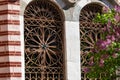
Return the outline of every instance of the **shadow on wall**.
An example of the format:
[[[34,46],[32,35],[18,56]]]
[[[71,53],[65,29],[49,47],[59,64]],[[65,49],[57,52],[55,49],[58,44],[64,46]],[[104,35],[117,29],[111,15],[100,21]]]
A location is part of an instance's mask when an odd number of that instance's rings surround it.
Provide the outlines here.
[[[101,1],[111,8],[114,8],[115,5],[119,5],[114,1],[116,0],[99,0]]]
[[[70,9],[68,8],[73,7],[76,2],[81,1],[79,0],[56,0],[57,2],[61,7],[62,8],[65,10]]]

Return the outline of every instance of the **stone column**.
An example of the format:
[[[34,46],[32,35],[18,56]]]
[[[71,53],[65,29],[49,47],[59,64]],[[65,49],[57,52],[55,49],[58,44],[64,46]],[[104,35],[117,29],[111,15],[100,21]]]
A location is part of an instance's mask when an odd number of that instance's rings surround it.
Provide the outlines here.
[[[0,0],[0,80],[21,80],[21,72],[22,74],[21,69],[21,52],[20,45],[21,47],[20,42],[21,44],[20,39],[20,22],[19,17],[20,9],[20,5],[19,0],[16,0],[16,2],[13,2],[13,0]]]
[[[65,23],[65,27],[66,41],[66,62],[67,66],[66,64],[67,71],[66,72],[67,76],[66,74],[67,78],[67,80],[81,80],[80,77],[81,76],[80,69],[80,38],[79,33],[80,35],[79,28],[79,22],[75,21],[77,22],[73,21],[66,21]]]

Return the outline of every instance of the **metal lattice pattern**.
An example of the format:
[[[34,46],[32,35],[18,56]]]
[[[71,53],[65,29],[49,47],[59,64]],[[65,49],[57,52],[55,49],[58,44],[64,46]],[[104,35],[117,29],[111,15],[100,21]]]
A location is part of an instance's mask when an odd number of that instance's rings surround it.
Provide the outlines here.
[[[58,7],[51,2],[47,0],[40,0],[38,1],[34,1],[29,4],[25,11],[24,20],[25,25],[24,29],[25,45],[25,80],[64,80],[64,58],[63,37],[63,23],[62,14],[60,14],[60,11]]]
[[[100,14],[102,10],[102,6],[98,5],[99,4],[91,3],[93,4],[89,4],[83,8],[80,14],[80,33],[81,49],[81,61],[82,73],[81,77],[82,79],[80,80],[94,80],[92,79],[88,79],[85,72],[84,73],[83,69],[87,64],[88,66],[89,60],[87,58],[87,54],[92,51],[92,48],[93,50],[95,44],[97,40],[101,38],[102,31],[100,30],[104,27],[100,24],[96,23],[93,22],[93,19],[99,11]],[[97,80],[96,78],[95,80]]]

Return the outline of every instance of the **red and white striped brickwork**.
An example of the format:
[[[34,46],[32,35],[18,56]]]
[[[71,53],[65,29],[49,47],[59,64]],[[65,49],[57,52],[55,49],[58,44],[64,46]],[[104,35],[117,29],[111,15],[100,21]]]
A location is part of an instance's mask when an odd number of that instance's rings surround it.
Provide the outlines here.
[[[20,4],[19,0],[16,1],[18,2],[10,2],[10,0],[0,0],[0,80],[22,80],[21,77],[22,77],[21,62],[21,50],[20,45],[21,47],[20,40],[20,22],[19,18],[20,10]]]

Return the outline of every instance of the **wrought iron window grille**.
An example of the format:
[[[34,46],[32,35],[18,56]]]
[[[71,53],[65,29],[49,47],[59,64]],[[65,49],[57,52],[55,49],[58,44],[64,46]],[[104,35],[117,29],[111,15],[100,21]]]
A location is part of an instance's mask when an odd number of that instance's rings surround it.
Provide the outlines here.
[[[82,70],[81,76],[81,80],[93,80],[88,78],[87,78],[86,74],[83,70],[83,69],[89,62],[89,60],[87,58],[87,54],[92,51],[92,48],[93,50],[95,44],[97,40],[101,38],[101,34],[103,33],[101,30],[104,26],[98,23],[94,23],[93,20],[98,12],[101,13],[102,13],[102,6],[99,5],[95,3],[91,3],[91,4],[86,5],[81,11],[79,19],[80,23],[80,36],[81,46],[80,44],[81,48],[80,50],[81,54],[81,69],[82,67],[81,72]],[[98,80],[100,79],[96,79],[94,80]]]
[[[43,0],[37,1],[37,0],[32,2],[26,7],[24,15],[24,25],[25,23],[24,29],[24,33],[25,41],[24,39],[25,47],[25,80],[65,80],[64,67],[64,49],[63,30],[64,32],[63,26],[64,28],[63,21],[63,17],[58,7],[51,2],[47,0]]]

